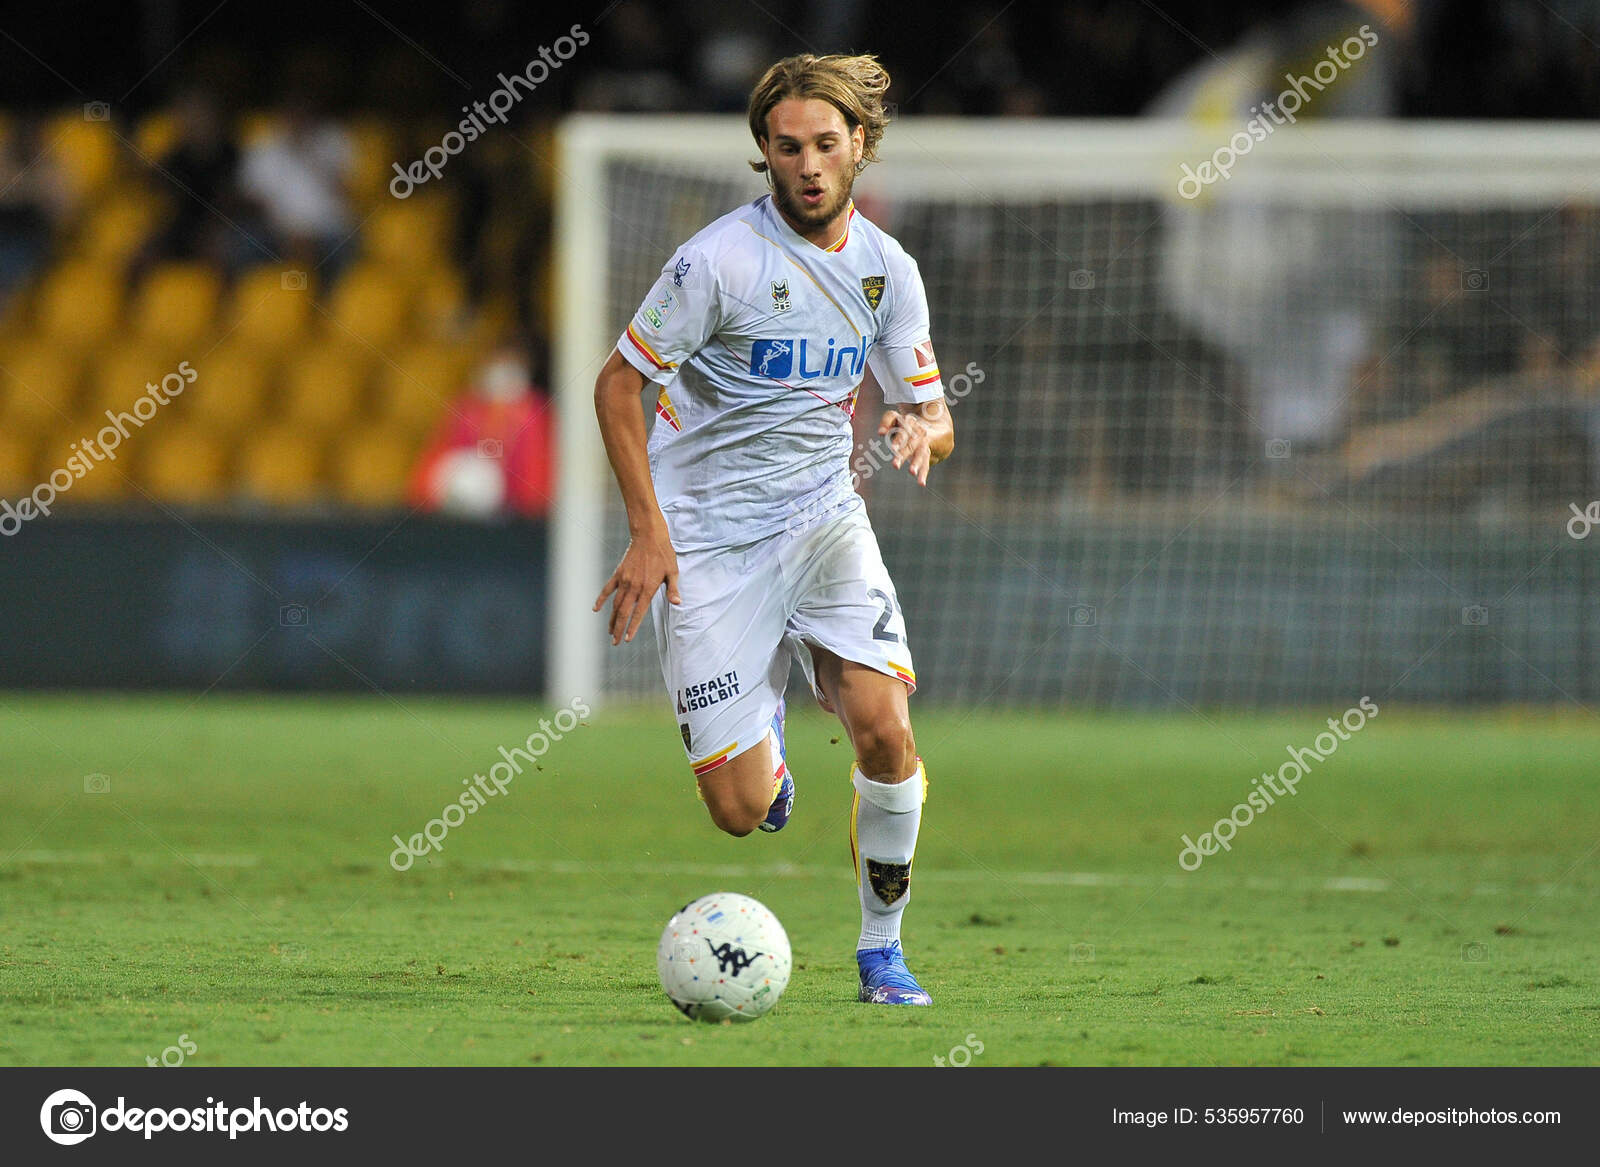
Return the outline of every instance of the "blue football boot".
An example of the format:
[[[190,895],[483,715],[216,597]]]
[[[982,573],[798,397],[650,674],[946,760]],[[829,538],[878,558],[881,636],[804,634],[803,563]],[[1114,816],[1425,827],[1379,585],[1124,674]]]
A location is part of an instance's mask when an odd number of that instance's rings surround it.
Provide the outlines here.
[[[896,941],[887,947],[857,951],[860,979],[859,1000],[866,1003],[924,1006],[932,1004],[931,996],[921,987],[906,965],[900,943]]]
[[[775,794],[767,816],[759,825],[760,830],[771,833],[781,830],[787,823],[792,812],[796,787],[786,764],[786,748],[784,739],[785,701],[781,699],[772,721],[772,727],[778,742],[778,763],[774,774]]]

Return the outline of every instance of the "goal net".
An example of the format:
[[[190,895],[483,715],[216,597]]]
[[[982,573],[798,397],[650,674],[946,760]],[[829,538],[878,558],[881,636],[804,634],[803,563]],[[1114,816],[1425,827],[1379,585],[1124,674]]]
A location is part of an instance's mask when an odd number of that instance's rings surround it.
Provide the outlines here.
[[[919,260],[956,431],[956,451],[923,488],[864,451],[861,488],[905,611],[923,700],[964,705],[1262,708],[1306,703],[1588,701],[1600,692],[1600,578],[1588,529],[1600,516],[1600,132],[1582,127],[1408,123],[1330,124],[1277,133],[1221,180],[1179,188],[1185,170],[1219,145],[1193,126],[1158,122],[980,122],[911,118],[891,126],[878,164],[857,180],[857,205]],[[711,219],[765,192],[741,118],[581,116],[562,127],[558,187],[556,386],[562,419],[561,488],[552,541],[551,692],[663,699],[649,621],[631,646],[612,648],[592,601],[626,545],[626,524],[593,417],[593,381],[616,338],[674,249]]]

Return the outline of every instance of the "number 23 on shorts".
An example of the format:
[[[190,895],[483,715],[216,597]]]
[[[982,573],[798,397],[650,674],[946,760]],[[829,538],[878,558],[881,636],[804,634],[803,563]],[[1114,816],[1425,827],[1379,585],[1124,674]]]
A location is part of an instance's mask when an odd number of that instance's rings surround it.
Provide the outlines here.
[[[867,591],[867,596],[881,604],[882,611],[873,629],[873,639],[902,643],[902,637],[887,628],[896,615],[894,598],[890,594],[879,588],[872,588]]]

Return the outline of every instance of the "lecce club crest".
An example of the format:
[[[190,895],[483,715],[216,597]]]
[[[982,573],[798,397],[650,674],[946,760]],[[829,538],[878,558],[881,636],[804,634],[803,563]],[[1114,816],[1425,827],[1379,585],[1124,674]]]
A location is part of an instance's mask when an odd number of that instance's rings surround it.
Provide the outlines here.
[[[861,277],[862,288],[871,309],[875,312],[878,308],[882,298],[886,280],[884,275],[873,275]]]

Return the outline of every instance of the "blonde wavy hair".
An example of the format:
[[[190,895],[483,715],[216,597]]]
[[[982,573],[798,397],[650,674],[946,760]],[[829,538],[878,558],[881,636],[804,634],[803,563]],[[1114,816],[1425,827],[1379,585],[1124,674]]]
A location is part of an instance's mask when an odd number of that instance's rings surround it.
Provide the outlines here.
[[[771,66],[752,91],[748,107],[749,126],[758,145],[768,137],[767,116],[779,102],[791,98],[824,100],[838,109],[852,133],[858,125],[864,130],[863,152],[855,170],[858,174],[871,162],[878,161],[877,150],[890,119],[882,98],[890,84],[890,76],[874,55],[825,55],[801,54],[783,59]],[[756,173],[767,173],[768,165],[764,159],[749,162]]]

